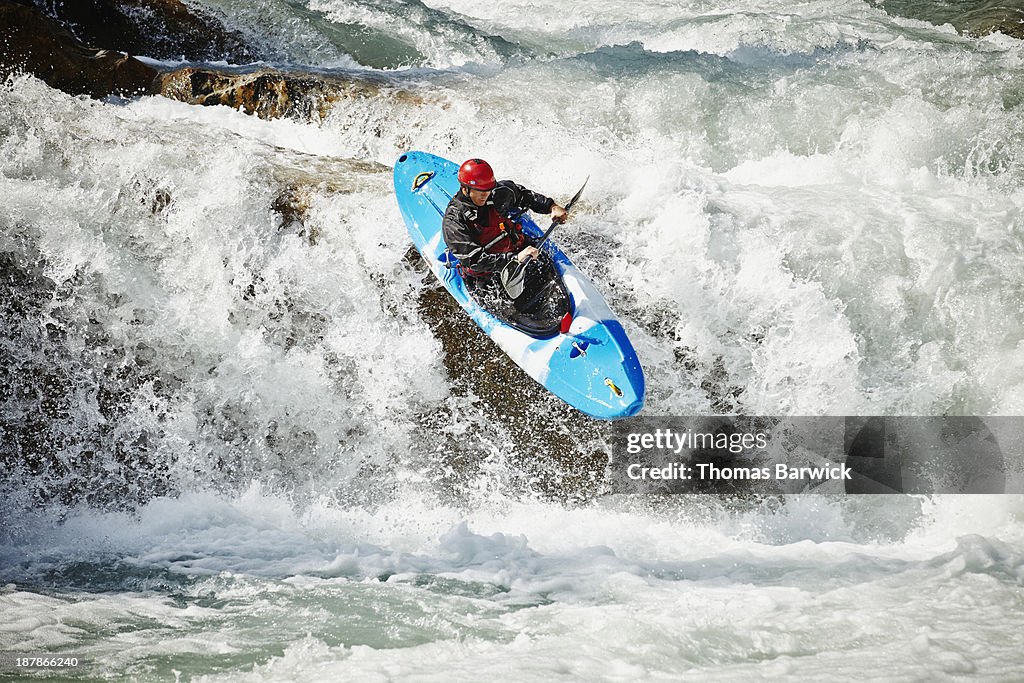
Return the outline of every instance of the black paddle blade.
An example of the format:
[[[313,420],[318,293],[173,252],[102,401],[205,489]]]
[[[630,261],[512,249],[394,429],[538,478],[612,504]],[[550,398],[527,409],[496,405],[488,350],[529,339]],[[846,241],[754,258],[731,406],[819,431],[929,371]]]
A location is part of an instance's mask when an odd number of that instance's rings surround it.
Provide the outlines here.
[[[525,265],[516,261],[511,261],[499,274],[500,283],[508,296],[512,299],[516,299],[523,293],[525,286]]]
[[[580,197],[588,181],[590,176],[588,175],[584,183],[572,198],[565,206],[564,208],[567,213]],[[561,224],[553,221],[536,245],[539,248],[545,243],[556,227]]]
[[[526,264],[513,260],[499,273],[499,280],[507,295],[512,299],[516,299],[524,292],[525,283]],[[567,213],[580,197],[589,180],[589,174],[584,183],[564,208]],[[552,232],[558,224],[553,221],[551,225],[535,245],[538,249],[545,243]]]
[[[567,213],[580,197],[589,180],[590,176],[588,175],[583,184],[580,188],[567,204],[564,207]]]

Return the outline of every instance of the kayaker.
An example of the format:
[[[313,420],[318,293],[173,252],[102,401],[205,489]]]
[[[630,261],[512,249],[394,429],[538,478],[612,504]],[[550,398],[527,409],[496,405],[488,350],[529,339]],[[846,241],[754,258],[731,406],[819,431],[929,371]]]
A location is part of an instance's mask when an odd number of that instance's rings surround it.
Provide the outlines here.
[[[452,255],[459,260],[464,281],[471,288],[480,283],[494,281],[493,274],[500,271],[513,259],[522,262],[537,256],[540,252],[530,242],[516,219],[528,210],[543,214],[550,214],[554,221],[561,223],[569,217],[566,210],[551,199],[508,180],[496,181],[492,168],[485,160],[474,158],[464,162],[457,173],[461,188],[450,201],[444,214],[442,226],[444,239]]]

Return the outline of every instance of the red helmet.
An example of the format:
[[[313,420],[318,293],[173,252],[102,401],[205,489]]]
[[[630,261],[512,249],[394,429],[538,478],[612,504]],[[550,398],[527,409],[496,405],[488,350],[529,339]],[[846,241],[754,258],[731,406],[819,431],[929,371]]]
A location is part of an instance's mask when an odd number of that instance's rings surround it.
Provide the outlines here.
[[[492,190],[496,185],[496,180],[491,166],[485,161],[477,158],[466,160],[461,166],[458,173],[458,179],[461,185],[468,188],[482,190]]]

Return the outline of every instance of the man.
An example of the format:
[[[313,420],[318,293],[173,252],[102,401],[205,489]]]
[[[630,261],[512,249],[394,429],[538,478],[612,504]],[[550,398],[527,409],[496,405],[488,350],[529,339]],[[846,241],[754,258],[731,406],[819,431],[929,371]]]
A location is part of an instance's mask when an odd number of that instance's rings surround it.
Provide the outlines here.
[[[531,191],[508,180],[497,182],[491,166],[483,159],[471,159],[463,163],[458,172],[460,190],[451,200],[445,212],[442,225],[444,239],[451,253],[459,260],[462,274],[467,286],[473,288],[479,284],[494,281],[493,274],[500,271],[514,259],[522,264],[540,253],[523,233],[520,225],[514,220],[528,210],[551,215],[554,221],[561,223],[568,218],[567,212],[550,198]]]

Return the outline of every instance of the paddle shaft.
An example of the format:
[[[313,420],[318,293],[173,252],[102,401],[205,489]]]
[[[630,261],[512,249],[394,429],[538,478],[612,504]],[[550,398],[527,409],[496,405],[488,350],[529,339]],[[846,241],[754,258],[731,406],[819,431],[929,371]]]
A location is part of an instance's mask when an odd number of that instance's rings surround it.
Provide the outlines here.
[[[539,249],[547,240],[557,226],[562,224],[556,221],[552,221],[551,225],[545,232],[541,238],[534,247]],[[589,175],[581,187],[568,203],[565,205],[564,209],[567,213],[580,197],[589,179]]]
[[[524,273],[529,260],[522,262],[515,260],[511,261],[502,271],[499,277],[506,294],[512,299],[517,299],[523,291],[524,285]],[[551,225],[535,246],[538,250],[552,233],[559,223],[553,220]],[[566,212],[574,205],[581,195],[589,179],[589,175],[583,185],[566,205],[564,208]]]

